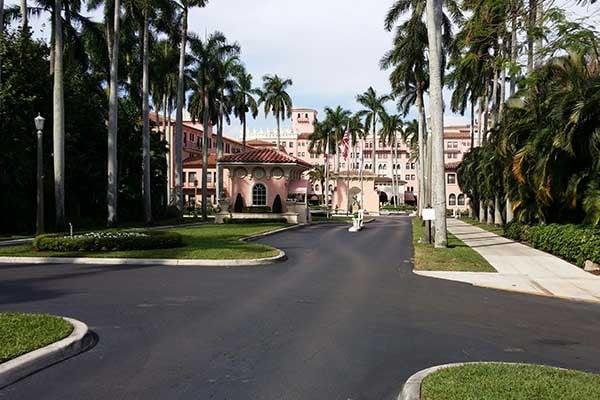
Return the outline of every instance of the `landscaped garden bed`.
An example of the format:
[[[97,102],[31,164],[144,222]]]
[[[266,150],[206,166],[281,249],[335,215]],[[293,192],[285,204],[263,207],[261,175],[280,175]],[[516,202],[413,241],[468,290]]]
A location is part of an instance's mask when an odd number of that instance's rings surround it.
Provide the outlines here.
[[[31,245],[24,245],[5,247],[0,247],[0,256],[23,257],[90,257],[113,258],[184,259],[251,259],[272,257],[279,254],[278,250],[268,245],[257,243],[247,243],[239,240],[252,235],[263,233],[284,227],[284,223],[255,223],[249,224],[205,225],[194,227],[175,228],[160,232],[180,234],[182,241],[182,245],[174,248],[152,248],[137,250],[75,251],[37,250]]]
[[[90,232],[81,234],[69,235],[59,234],[41,235],[35,238],[33,242],[33,248],[38,251],[79,252],[113,251],[132,250],[163,249],[183,246],[183,241],[182,237],[179,233],[171,231],[102,231],[100,232]]]
[[[0,313],[0,363],[2,363],[60,340],[71,334],[73,327],[70,323],[59,317],[49,315],[41,314],[7,313]]]
[[[414,261],[414,269],[428,271],[457,271],[480,272],[497,272],[481,255],[450,233],[448,232],[448,248],[434,248],[434,246],[425,242],[426,235],[425,228],[419,218],[412,218],[413,231]]]
[[[578,371],[560,369],[544,366],[497,363],[482,363],[480,364],[470,364],[442,369],[428,376],[423,380],[421,388],[421,400],[476,400],[481,399],[496,400],[569,400],[600,399],[600,376]]]

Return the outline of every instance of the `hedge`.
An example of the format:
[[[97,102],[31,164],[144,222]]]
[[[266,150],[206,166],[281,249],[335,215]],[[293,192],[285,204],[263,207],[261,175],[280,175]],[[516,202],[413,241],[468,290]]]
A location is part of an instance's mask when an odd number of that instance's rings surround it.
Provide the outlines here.
[[[163,231],[153,231],[135,232],[118,231],[114,232],[94,232],[83,234],[77,234],[72,237],[62,234],[50,234],[37,236],[33,242],[33,246],[36,250],[43,251],[73,252],[82,251],[80,252],[89,251],[95,252],[104,251],[115,251],[144,250],[162,248],[170,248],[179,247],[184,245],[183,240],[181,235],[175,232]]]
[[[600,263],[600,228],[569,224],[566,225],[556,224],[529,226],[514,222],[510,222],[505,228],[505,236],[514,240],[527,242],[536,248],[555,255],[582,267],[587,259],[596,263]]]
[[[267,223],[271,224],[272,223],[287,223],[287,220],[284,218],[263,218],[265,219],[257,218],[224,218],[224,224],[248,224]]]

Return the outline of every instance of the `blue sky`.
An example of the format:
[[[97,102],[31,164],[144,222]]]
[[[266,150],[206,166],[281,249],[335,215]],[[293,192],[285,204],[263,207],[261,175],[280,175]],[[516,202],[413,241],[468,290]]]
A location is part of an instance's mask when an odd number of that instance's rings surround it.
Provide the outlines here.
[[[370,0],[366,1],[346,0],[211,0],[206,8],[194,9],[190,15],[190,30],[198,34],[220,30],[232,41],[238,41],[242,47],[242,58],[249,72],[253,74],[256,86],[261,85],[261,77],[265,74],[276,74],[293,79],[294,84],[290,91],[295,106],[314,107],[321,112],[324,107],[341,105],[354,111],[359,109],[354,100],[356,95],[372,85],[379,93],[390,91],[386,72],[379,69],[378,62],[381,57],[391,46],[392,34],[383,29],[384,17],[393,0]],[[574,17],[586,17],[588,23],[600,24],[600,4],[584,7],[577,6],[575,0],[560,0],[554,3],[566,9]],[[272,118],[265,119],[262,113],[257,119],[249,122],[249,128],[271,128],[275,126]],[[446,124],[468,122],[468,117],[445,114]],[[43,35],[50,30],[34,20],[33,25],[38,35]],[[240,129],[236,122],[226,130],[229,135],[237,136]],[[16,0],[7,0],[8,5],[15,4]]]

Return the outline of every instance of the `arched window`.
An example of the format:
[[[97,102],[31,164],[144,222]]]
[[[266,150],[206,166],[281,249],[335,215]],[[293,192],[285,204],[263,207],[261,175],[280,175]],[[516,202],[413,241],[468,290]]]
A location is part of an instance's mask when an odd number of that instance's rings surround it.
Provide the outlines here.
[[[267,194],[266,187],[264,184],[260,183],[256,183],[253,187],[252,192],[252,204],[255,206],[266,206],[267,204]]]
[[[465,204],[465,195],[463,194],[459,194],[458,197],[458,205],[460,206],[464,206]]]
[[[450,194],[449,197],[449,205],[452,206],[456,206],[456,195],[454,194]]]

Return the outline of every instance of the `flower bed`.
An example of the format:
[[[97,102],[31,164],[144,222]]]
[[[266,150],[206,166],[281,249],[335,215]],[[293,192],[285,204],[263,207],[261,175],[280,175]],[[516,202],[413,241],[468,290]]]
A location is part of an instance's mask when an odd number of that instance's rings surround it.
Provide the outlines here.
[[[172,248],[183,246],[183,240],[181,235],[175,232],[163,231],[142,232],[120,231],[108,231],[106,232],[92,232],[70,236],[62,234],[56,234],[42,235],[35,238],[33,242],[34,249],[41,251],[54,251],[65,252],[82,251],[107,251],[140,250]]]

